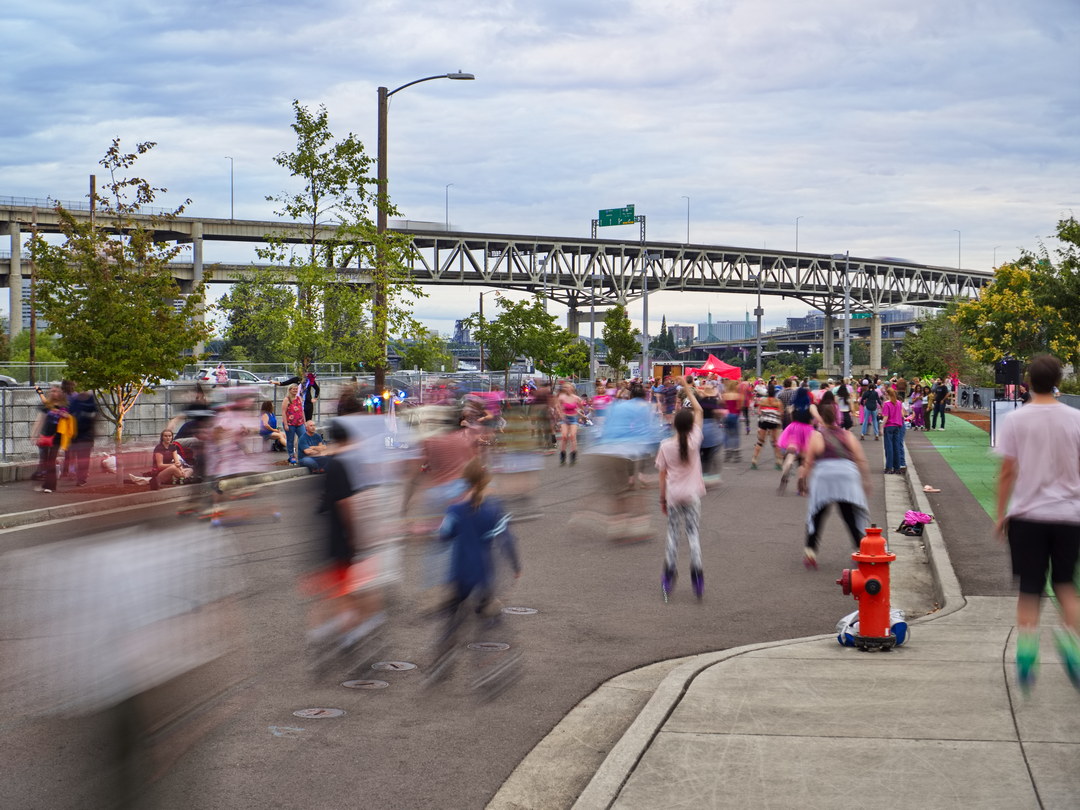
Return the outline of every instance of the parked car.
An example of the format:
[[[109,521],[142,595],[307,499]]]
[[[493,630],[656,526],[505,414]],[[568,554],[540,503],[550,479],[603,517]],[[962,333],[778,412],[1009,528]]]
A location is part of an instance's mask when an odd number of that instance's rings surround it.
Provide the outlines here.
[[[0,374],[0,385],[5,387],[10,386],[15,386],[19,385],[16,379],[7,375]]]
[[[228,368],[228,381],[227,385],[237,385],[266,384],[268,381],[247,370],[239,368]],[[199,371],[195,376],[196,381],[204,383],[216,384],[217,380],[216,373],[216,368],[206,368]]]

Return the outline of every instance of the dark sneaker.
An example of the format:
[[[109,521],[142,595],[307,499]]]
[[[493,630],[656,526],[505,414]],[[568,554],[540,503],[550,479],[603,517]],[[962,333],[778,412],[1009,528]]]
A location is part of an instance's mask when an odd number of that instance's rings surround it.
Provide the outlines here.
[[[665,569],[662,575],[662,588],[664,601],[667,602],[674,588],[677,578],[677,572],[673,569]]]
[[[563,452],[560,452],[560,466],[564,466],[566,463],[566,455],[565,451],[561,451]]]
[[[703,596],[704,585],[703,576],[703,571],[700,569],[691,569],[691,579],[693,591],[696,597],[701,600]]]
[[[570,455],[570,465],[573,466],[576,464],[577,455],[577,451],[572,451]]]

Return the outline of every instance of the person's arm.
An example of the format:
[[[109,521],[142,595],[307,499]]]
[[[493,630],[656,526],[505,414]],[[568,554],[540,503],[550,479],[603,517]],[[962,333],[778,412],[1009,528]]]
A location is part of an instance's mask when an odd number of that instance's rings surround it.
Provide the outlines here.
[[[998,479],[997,496],[997,517],[996,526],[999,538],[1003,543],[1007,537],[1007,509],[1017,477],[1018,467],[1015,457],[1003,456]]]
[[[694,421],[695,425],[700,427],[703,422],[703,410],[699,401],[695,390],[693,386],[687,384],[684,377],[679,377],[676,381],[677,386],[681,384],[684,392],[690,402],[690,406],[694,413]]]
[[[272,384],[276,386],[282,385],[287,386],[294,384],[299,384],[301,380],[295,376],[283,381],[272,381]]]

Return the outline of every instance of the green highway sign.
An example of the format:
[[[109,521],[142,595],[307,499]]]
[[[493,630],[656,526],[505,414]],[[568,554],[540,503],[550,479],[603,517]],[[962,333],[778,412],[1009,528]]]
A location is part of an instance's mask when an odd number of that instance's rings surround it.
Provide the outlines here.
[[[851,314],[851,319],[868,319],[872,317],[872,313],[868,312],[857,312]]]
[[[599,227],[631,224],[635,224],[635,208],[632,204],[622,208],[609,209],[599,210],[598,223]]]

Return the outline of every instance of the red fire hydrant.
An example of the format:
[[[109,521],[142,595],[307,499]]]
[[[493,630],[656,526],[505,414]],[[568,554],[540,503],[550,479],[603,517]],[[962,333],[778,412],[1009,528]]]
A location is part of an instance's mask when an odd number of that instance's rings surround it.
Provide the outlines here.
[[[871,524],[860,544],[860,550],[852,554],[852,558],[858,565],[858,570],[844,569],[836,584],[841,585],[844,595],[853,595],[858,603],[859,631],[854,637],[855,646],[863,650],[891,650],[898,642],[890,627],[890,563],[896,559],[896,555],[887,551],[886,542],[879,527]]]

